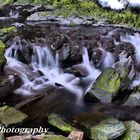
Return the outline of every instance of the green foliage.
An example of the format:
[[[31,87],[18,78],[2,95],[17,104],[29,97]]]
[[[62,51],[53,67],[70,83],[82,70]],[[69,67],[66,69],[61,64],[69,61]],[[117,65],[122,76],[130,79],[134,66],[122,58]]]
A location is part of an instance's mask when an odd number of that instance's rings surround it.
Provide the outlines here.
[[[59,8],[51,13],[54,15],[61,15],[65,17],[74,16],[88,16],[92,17],[96,20],[98,21],[101,20],[106,21],[113,24],[125,24],[133,27],[140,28],[140,18],[138,14],[131,12],[133,11],[128,10],[124,12],[116,11],[109,10],[100,8],[96,3],[90,0],[86,0],[82,1],[78,0],[75,1],[71,0],[48,0],[49,3],[54,5],[54,6]]]
[[[1,0],[0,2],[0,6],[1,5],[13,4],[14,0]]]

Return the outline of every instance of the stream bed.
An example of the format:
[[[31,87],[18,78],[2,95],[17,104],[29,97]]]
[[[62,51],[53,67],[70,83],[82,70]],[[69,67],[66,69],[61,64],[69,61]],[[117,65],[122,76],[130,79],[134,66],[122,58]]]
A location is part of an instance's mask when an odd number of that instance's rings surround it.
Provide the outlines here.
[[[47,117],[53,113],[58,114],[63,117],[68,121],[77,125],[77,124],[87,120],[90,118],[97,118],[101,116],[106,116],[113,117],[121,121],[133,120],[140,123],[140,97],[139,93],[140,75],[140,32],[132,29],[120,26],[104,25],[95,25],[97,24],[90,25],[64,26],[60,25],[54,21],[42,21],[34,22],[23,20],[21,13],[9,11],[9,17],[0,17],[0,28],[9,28],[14,26],[15,30],[9,33],[1,33],[1,38],[6,45],[6,49],[4,55],[6,59],[6,63],[4,67],[3,75],[4,79],[8,80],[8,84],[0,84],[0,101],[2,107],[5,104],[16,108],[28,115],[28,120],[19,125],[21,127],[37,127],[41,126],[49,128],[53,132],[67,136],[67,134],[60,132],[55,128],[54,128],[47,123]],[[87,94],[92,91],[94,94],[94,89],[98,86],[97,82],[106,70],[110,70],[111,71],[105,78],[101,80],[103,83],[100,90],[104,90],[104,85],[106,86],[105,93],[101,96],[91,94],[87,99]],[[118,78],[121,81],[116,93],[117,82]],[[115,71],[114,77],[110,75],[112,69]],[[108,90],[115,91],[115,92],[109,94]],[[115,73],[119,73],[116,80]],[[116,86],[112,87],[112,82]],[[134,94],[132,100],[130,97]]]

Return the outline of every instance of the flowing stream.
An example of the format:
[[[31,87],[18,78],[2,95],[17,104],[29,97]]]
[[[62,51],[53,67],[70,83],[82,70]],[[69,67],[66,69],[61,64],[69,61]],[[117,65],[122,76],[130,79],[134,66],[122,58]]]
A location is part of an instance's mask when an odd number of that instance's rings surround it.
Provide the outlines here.
[[[100,74],[100,70],[97,70],[94,66],[89,60],[88,52],[86,48],[83,48],[83,55],[82,53],[83,62],[78,65],[82,67],[87,70],[88,75],[81,80],[89,81],[89,83],[88,83],[85,91],[79,86],[77,85],[79,84],[81,79],[79,77],[75,77],[73,74],[65,73],[61,67],[60,68],[59,59],[59,54],[57,51],[54,57],[50,50],[47,46],[42,47],[40,46],[32,45],[33,51],[33,53],[31,59],[31,64],[27,65],[19,61],[18,54],[17,55],[18,49],[22,47],[22,46],[19,39],[17,44],[16,40],[7,50],[6,49],[5,55],[7,62],[6,68],[9,68],[14,73],[19,75],[23,82],[23,84],[20,88],[15,91],[15,93],[27,95],[29,95],[33,94],[39,90],[47,88],[48,85],[54,85],[58,84],[74,93],[78,96],[81,97],[88,88],[90,87],[91,83],[95,81]]]

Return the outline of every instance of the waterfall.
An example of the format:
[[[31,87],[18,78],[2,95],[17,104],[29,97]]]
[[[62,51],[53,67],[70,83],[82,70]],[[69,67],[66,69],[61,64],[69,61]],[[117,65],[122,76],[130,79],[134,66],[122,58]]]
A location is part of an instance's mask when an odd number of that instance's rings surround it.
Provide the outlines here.
[[[48,87],[48,85],[52,85],[54,86],[59,85],[59,88],[63,87],[69,90],[74,93],[80,98],[83,94],[85,90],[80,86],[79,85],[81,78],[77,77],[76,77],[72,74],[66,73],[65,74],[59,63],[59,51],[58,53],[57,51],[55,55],[53,55],[50,49],[46,46],[43,47],[32,44],[33,53],[31,57],[31,64],[27,65],[19,61],[18,54],[17,55],[18,49],[22,49],[21,41],[20,38],[15,38],[14,43],[6,50],[5,55],[7,62],[5,69],[13,74],[15,74],[19,75],[22,80],[24,84],[18,89],[14,92],[18,94],[29,95],[33,94],[40,90],[42,90]],[[96,78],[100,75],[101,72],[99,70],[95,69],[94,65],[90,63],[88,53],[86,48],[83,48],[83,53],[82,58],[83,56],[83,61],[80,65],[84,67],[88,73],[88,77],[81,79],[84,80],[88,80],[90,81],[88,86],[87,87],[88,89],[90,84],[97,79]]]

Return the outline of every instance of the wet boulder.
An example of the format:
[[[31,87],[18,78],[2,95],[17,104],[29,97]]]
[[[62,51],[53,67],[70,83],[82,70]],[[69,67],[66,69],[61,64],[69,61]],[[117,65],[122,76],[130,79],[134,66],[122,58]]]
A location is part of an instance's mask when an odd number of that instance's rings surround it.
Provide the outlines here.
[[[7,106],[2,106],[4,107],[0,107],[0,123],[6,126],[7,127],[11,125],[17,124],[21,123],[26,120],[28,116],[25,114],[21,112],[13,107]]]
[[[52,114],[48,116],[48,120],[49,124],[50,124],[55,127],[56,127],[61,130],[67,133],[69,133],[75,130],[78,130],[76,128],[64,121],[64,119],[60,117],[61,116],[54,114]]]
[[[125,124],[126,129],[126,133],[125,134],[121,140],[140,140],[140,124],[136,123],[138,122],[132,121],[126,121]]]
[[[22,80],[18,77],[20,76],[14,75],[9,75],[8,77],[6,76],[1,75],[0,78],[0,100],[3,99],[4,99],[11,93],[22,85]]]
[[[3,72],[4,64],[5,66],[6,61],[5,57],[4,57],[5,45],[2,41],[1,39],[0,42],[0,72]]]
[[[82,59],[80,48],[78,45],[72,44],[66,44],[60,49],[59,54],[60,58],[60,62],[62,63],[64,67],[72,67],[74,65],[79,63]]]
[[[111,102],[112,99],[116,96],[118,91],[120,88],[121,84],[121,80],[118,72],[113,68],[109,68],[105,70],[101,73],[101,74],[97,79],[95,83],[94,82],[90,90],[86,93],[85,98],[86,101],[90,100],[91,102],[92,98],[94,102],[96,98],[97,99],[103,102],[107,102],[107,103]]]
[[[125,126],[122,122],[117,120],[118,119],[111,118],[107,118],[109,119],[106,119],[102,121],[98,124],[95,124],[97,123],[91,121],[89,122],[90,121],[84,122],[83,121],[82,126],[84,130],[90,139],[99,140],[111,140],[117,138],[122,135],[124,134],[125,130]]]

